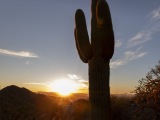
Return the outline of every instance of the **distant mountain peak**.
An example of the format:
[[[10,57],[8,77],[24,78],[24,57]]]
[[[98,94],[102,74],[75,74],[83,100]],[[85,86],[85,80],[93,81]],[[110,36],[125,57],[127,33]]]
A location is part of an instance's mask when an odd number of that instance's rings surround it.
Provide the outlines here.
[[[11,89],[19,89],[21,88],[15,85],[11,85],[6,87],[2,89],[1,90],[1,91]]]
[[[0,91],[1,94],[10,95],[18,95],[16,96],[23,95],[30,95],[34,94],[34,93],[27,89],[22,87],[22,88],[19,87],[15,85],[11,85],[9,86],[8,86],[4,88]]]

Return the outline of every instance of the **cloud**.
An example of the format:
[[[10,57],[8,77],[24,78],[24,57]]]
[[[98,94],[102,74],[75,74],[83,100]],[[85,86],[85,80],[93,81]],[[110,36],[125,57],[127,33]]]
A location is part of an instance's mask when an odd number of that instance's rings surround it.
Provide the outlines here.
[[[118,48],[122,45],[122,43],[120,39],[119,39],[115,41],[115,47]]]
[[[37,85],[47,85],[47,83],[40,83],[34,82],[30,82],[28,83],[24,83],[22,84],[26,84]]]
[[[29,57],[33,58],[37,58],[39,57],[35,54],[27,51],[13,51],[4,49],[0,49],[0,54],[13,56],[22,57],[26,57],[30,58]]]
[[[152,31],[156,32],[159,31],[160,31],[160,7],[158,8],[153,10],[149,15],[151,18],[152,24],[153,22]]]
[[[80,89],[86,89],[84,88],[88,89],[89,85],[89,82],[85,80],[79,80],[78,83],[79,81],[79,85]]]
[[[81,90],[82,89],[88,89],[89,84],[87,80],[81,79],[83,78],[78,75],[72,74],[67,74],[67,76],[68,76],[70,80],[75,82],[77,86],[77,89]],[[55,83],[52,81],[48,82],[41,82],[43,83],[39,82],[41,83],[37,82],[32,82],[24,83],[22,84],[35,85],[43,85],[49,87],[53,87],[51,86]],[[68,78],[65,79],[68,80]]]
[[[135,35],[135,36],[130,39],[129,38],[128,44],[128,48],[136,46],[146,42],[150,40],[151,40],[151,35],[153,34],[153,30],[148,30],[150,31],[141,31]]]
[[[151,12],[152,18],[155,19],[160,19],[160,7],[156,9]]]
[[[74,74],[68,74],[68,77],[71,79],[77,79],[75,80],[80,79],[81,79],[81,78]]]
[[[125,62],[121,59],[117,59],[119,60],[111,61],[110,66],[112,68],[116,68],[125,64]]]
[[[89,82],[83,79],[81,79],[83,78],[78,75],[72,74],[67,74],[70,79],[74,80],[79,84],[77,84],[79,88],[79,89],[83,89],[88,88],[89,83],[87,83]]]
[[[143,52],[139,51],[143,48],[141,47],[139,48],[135,51],[126,51],[123,56],[123,57],[117,60],[113,61],[112,60],[110,64],[111,68],[116,68],[120,66],[124,65],[131,61],[136,59],[141,58],[148,54],[147,52]]]
[[[134,46],[140,45],[152,39],[153,34],[160,31],[160,20],[159,22],[160,18],[160,7],[156,9],[155,9],[148,15],[151,19],[150,23],[147,25],[145,26],[148,26],[144,29],[143,29],[134,36],[133,37],[129,39],[128,43],[127,48],[136,47]]]

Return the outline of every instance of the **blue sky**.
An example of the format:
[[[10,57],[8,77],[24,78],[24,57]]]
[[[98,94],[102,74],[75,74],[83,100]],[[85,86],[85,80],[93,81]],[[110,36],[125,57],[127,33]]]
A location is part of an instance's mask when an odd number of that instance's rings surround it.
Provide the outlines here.
[[[62,0],[14,0],[1,0],[0,3],[0,73],[0,85],[3,87],[13,84],[20,86],[26,87],[31,90],[38,91],[48,90],[53,81],[61,79],[70,79],[79,83],[84,87],[87,87],[88,73],[88,65],[83,63],[79,58],[75,45],[74,36],[73,32],[75,27],[74,16],[76,9],[80,8],[84,10],[86,17],[89,34],[90,32],[90,19],[91,15],[90,8],[90,0],[72,0],[68,1]],[[111,74],[110,85],[112,93],[130,93],[138,84],[138,80],[145,76],[149,70],[157,64],[160,59],[160,46],[160,4],[159,0],[136,0],[132,1],[126,0],[107,0],[110,7],[115,37],[115,52],[110,64],[111,66]]]

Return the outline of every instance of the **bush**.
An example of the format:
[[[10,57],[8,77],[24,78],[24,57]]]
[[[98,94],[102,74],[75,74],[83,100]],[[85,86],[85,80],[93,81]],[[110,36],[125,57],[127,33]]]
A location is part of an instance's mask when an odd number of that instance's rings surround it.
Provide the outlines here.
[[[158,64],[157,66],[156,64],[155,68],[152,68],[148,74],[147,73],[146,77],[139,80],[139,84],[133,92],[135,93],[134,103],[136,104],[138,108],[137,109],[135,112],[135,117],[140,118],[138,119],[142,119],[159,120],[160,118],[160,60]],[[145,117],[146,115],[146,119]]]

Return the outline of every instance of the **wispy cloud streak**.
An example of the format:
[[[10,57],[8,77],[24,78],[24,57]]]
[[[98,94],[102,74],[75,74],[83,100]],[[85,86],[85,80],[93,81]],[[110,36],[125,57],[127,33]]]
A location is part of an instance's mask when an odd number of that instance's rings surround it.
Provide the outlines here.
[[[118,48],[122,45],[122,43],[120,39],[119,39],[115,41],[115,47]]]
[[[82,79],[80,77],[74,74],[68,74],[68,77],[71,79],[75,79],[77,80]]]
[[[71,79],[76,81],[77,83],[78,81],[78,86],[81,90],[82,89],[88,88],[88,84],[89,85],[88,81],[87,81],[83,79],[81,79],[83,78],[79,76],[74,74],[68,74],[68,77]]]
[[[27,83],[23,83],[23,84],[36,85],[47,85],[47,83],[38,83],[34,82],[31,82]]]
[[[160,6],[159,8],[152,11],[151,14],[153,19],[160,19]]]
[[[136,59],[141,58],[148,54],[147,52],[142,52],[140,51],[142,47],[139,48],[135,51],[127,51],[125,52],[123,57],[117,60],[113,61],[112,60],[110,64],[111,68],[116,68],[120,66],[124,65],[131,61]]]
[[[133,47],[139,45],[148,41],[151,40],[151,36],[153,32],[153,30],[148,30],[150,31],[141,31],[138,33],[128,41],[128,47]]]
[[[148,27],[142,30],[136,34],[136,35],[129,39],[127,47],[129,48],[134,47],[138,45],[140,45],[152,39],[154,33],[159,32],[160,30],[160,20],[159,22],[160,18],[160,6],[158,9],[154,9],[149,15],[150,18],[152,19],[150,25],[149,23]]]
[[[37,58],[39,57],[35,54],[27,51],[13,51],[4,49],[0,49],[0,54],[5,55],[15,56],[20,57],[28,57],[29,59],[29,57],[33,58]]]
[[[88,89],[89,84],[87,80],[81,79],[83,78],[75,74],[67,74],[68,78],[67,77],[64,79],[68,80],[69,79],[75,82],[77,86],[77,89],[81,90],[82,89]],[[31,85],[43,85],[48,87],[52,87],[52,86],[54,83],[54,81],[49,81],[51,82],[27,82],[22,84]]]

